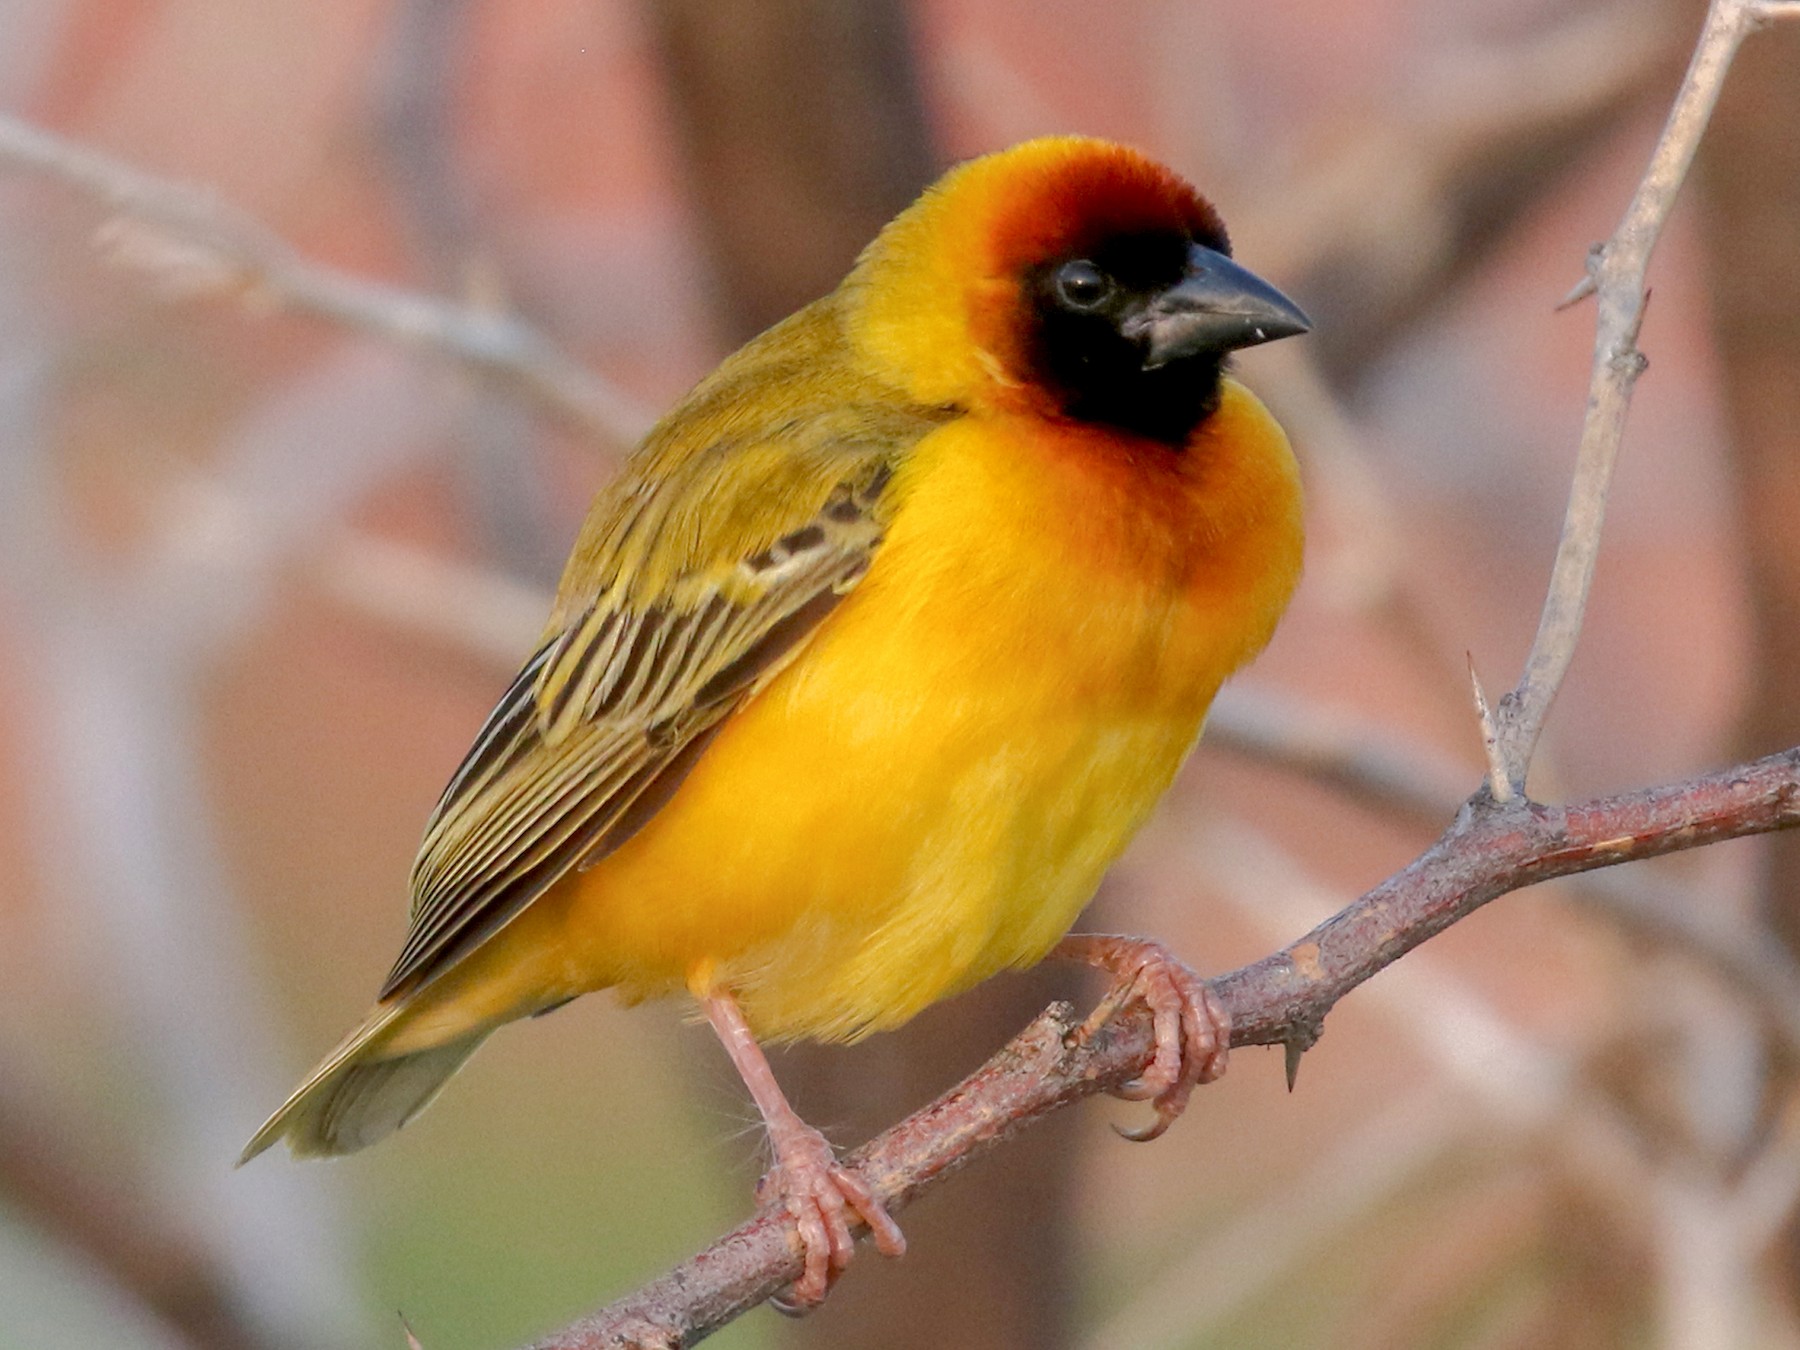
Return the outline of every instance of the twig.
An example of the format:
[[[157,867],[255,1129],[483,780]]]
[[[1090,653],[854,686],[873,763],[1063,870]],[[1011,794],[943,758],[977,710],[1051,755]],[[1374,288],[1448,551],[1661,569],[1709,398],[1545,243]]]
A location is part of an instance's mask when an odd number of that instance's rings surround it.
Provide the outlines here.
[[[469,185],[457,137],[471,15],[480,11],[470,0],[401,0],[387,8],[386,31],[369,75],[374,143],[398,220],[429,286],[487,310],[506,308],[524,323],[529,309],[516,305],[513,278],[483,225],[480,197]],[[450,456],[458,477],[459,507],[476,525],[480,547],[514,573],[553,582],[560,573],[567,539],[554,522],[551,491],[535,441],[540,431],[534,409],[523,399],[505,396],[487,380],[465,380]]]
[[[1566,807],[1549,807],[1518,799],[1501,805],[1484,794],[1470,800],[1447,832],[1413,863],[1284,950],[1214,981],[1214,990],[1233,1018],[1233,1045],[1311,1043],[1328,1012],[1349,990],[1497,895],[1553,878],[1800,824],[1800,748],[1682,783]],[[1148,1015],[1136,1004],[1114,1011],[1105,1006],[1082,1024],[1064,1004],[1051,1008],[978,1072],[928,1107],[849,1156],[848,1164],[858,1169],[892,1209],[898,1209],[952,1171],[1043,1116],[1083,1097],[1114,1088],[1140,1071],[1152,1052]],[[635,1294],[541,1342],[534,1350],[600,1350],[601,1346],[689,1346],[789,1283],[801,1269],[786,1219],[765,1212]]]
[[[569,357],[530,326],[507,314],[460,305],[354,276],[302,258],[262,224],[207,190],[159,178],[11,117],[0,114],[0,166],[42,173],[117,213],[100,236],[116,260],[150,274],[176,293],[234,295],[253,304],[302,312],[461,361],[485,375],[522,390],[582,432],[619,444],[634,444],[652,420],[625,395]]]
[[[1458,785],[1467,779],[1461,765],[1421,743],[1407,741],[1265,689],[1227,688],[1209,719],[1205,746],[1238,753],[1345,794],[1350,800],[1410,822],[1437,828],[1463,801]],[[1800,964],[1762,927],[1753,923],[1747,930],[1719,916],[1717,906],[1692,889],[1659,877],[1600,872],[1583,877],[1569,892],[1577,906],[1599,912],[1636,938],[1675,951],[1707,968],[1729,988],[1747,997],[1768,1032],[1782,1042],[1788,1055],[1800,1058]]]
[[[1497,754],[1513,791],[1523,794],[1528,768],[1550,706],[1574,657],[1596,562],[1604,510],[1633,388],[1647,364],[1636,344],[1647,298],[1645,283],[1650,258],[1694,157],[1733,58],[1745,37],[1767,22],[1800,12],[1800,5],[1754,0],[1713,0],[1695,52],[1648,167],[1616,231],[1589,259],[1589,275],[1599,311],[1586,415],[1564,527],[1538,632],[1518,685],[1499,702]]]
[[[1509,801],[1519,794],[1514,789],[1499,750],[1499,738],[1491,708],[1471,654],[1468,663],[1469,676],[1487,770],[1486,783],[1488,792],[1499,802]]]

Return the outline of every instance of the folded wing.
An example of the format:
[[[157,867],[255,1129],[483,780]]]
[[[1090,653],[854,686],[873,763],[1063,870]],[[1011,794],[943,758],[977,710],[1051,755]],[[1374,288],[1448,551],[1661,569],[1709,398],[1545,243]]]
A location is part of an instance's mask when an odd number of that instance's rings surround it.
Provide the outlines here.
[[[436,807],[412,876],[413,906],[408,939],[382,990],[383,1000],[411,993],[495,934],[572,867],[593,865],[630,838],[671,796],[725,719],[784,666],[868,568],[881,540],[896,454],[944,420],[945,413],[876,406],[781,422],[779,446],[724,437],[697,449],[647,443],[579,544],[548,636],[503,696]],[[683,424],[704,429],[715,423],[702,409]]]

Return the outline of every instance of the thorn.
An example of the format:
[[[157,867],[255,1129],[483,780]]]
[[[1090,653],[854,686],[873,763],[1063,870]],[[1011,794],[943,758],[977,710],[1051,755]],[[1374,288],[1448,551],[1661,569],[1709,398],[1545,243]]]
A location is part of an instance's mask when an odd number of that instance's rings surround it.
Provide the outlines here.
[[[1467,656],[1472,693],[1478,716],[1487,768],[1487,781],[1490,794],[1495,801],[1503,803],[1513,799],[1514,793],[1511,779],[1501,753],[1496,723],[1473,661],[1471,652]]]
[[[1286,1028],[1283,1040],[1286,1082],[1290,1094],[1294,1091],[1301,1060],[1306,1051],[1316,1045],[1322,1034],[1323,1026],[1322,1020],[1307,1018],[1290,1022]]]
[[[1580,279],[1554,306],[1554,312],[1563,312],[1596,293],[1598,286],[1590,274]]]
[[[1598,286],[1597,279],[1598,272],[1605,255],[1606,244],[1602,242],[1591,245],[1585,260],[1585,274],[1555,306],[1555,311],[1560,312],[1597,293]]]
[[[410,1325],[407,1319],[403,1313],[396,1313],[405,1336],[408,1350],[423,1350],[422,1345]]]

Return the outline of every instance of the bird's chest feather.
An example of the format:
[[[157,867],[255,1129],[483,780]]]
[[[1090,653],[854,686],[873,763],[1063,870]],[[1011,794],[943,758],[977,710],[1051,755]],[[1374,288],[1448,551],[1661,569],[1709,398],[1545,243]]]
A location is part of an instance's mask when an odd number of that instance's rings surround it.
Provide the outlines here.
[[[1253,400],[1237,391],[1214,417],[1237,429],[1209,461],[1186,461],[1158,446],[1138,458],[1042,424],[956,422],[926,440],[896,480],[900,505],[872,569],[789,667],[729,721],[675,797],[638,837],[587,876],[583,926],[595,958],[621,959],[613,980],[648,989],[665,979],[716,979],[736,987],[759,1033],[837,1037],[901,1021],[950,990],[1042,955],[1068,925],[1181,765],[1220,681],[1264,644],[1298,573],[1298,496],[1287,444]]]
[[[901,475],[902,507],[871,573],[838,620],[855,648],[890,673],[923,669],[940,697],[987,697],[1052,716],[1199,719],[1219,682],[1265,643],[1298,577],[1300,540],[1297,479],[1285,439],[1249,394],[1229,383],[1218,413],[1192,446],[1182,450],[1037,419],[957,423],[929,439]]]

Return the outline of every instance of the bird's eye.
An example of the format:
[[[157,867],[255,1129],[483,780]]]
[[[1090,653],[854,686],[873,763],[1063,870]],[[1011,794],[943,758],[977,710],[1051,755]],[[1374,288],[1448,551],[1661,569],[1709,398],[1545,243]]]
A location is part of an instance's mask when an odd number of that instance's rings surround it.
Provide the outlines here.
[[[1055,275],[1055,288],[1059,299],[1068,308],[1078,310],[1092,310],[1104,303],[1112,294],[1114,284],[1111,278],[1093,263],[1086,260],[1076,260],[1064,264]]]

